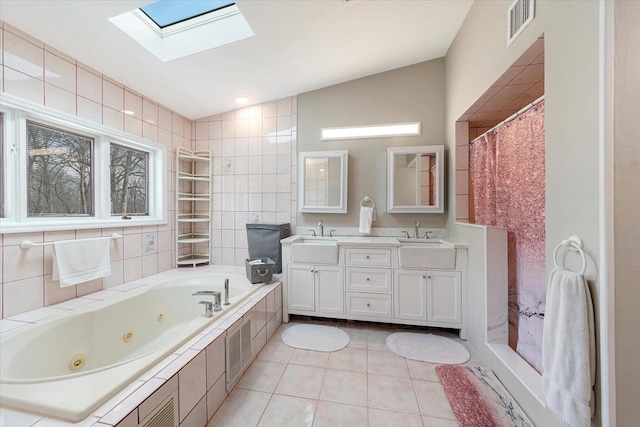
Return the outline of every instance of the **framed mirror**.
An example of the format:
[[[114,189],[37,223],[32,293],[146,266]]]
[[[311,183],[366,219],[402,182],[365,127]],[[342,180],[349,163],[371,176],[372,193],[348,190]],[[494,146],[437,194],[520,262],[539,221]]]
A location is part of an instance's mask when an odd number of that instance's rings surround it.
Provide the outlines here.
[[[440,145],[430,146],[396,147],[387,149],[387,211],[391,213],[444,213],[444,168],[443,164],[444,146]]]
[[[348,151],[343,149],[338,151],[300,152],[298,167],[299,172],[298,177],[299,189],[298,200],[300,212],[317,213],[347,213],[347,189],[348,167]]]

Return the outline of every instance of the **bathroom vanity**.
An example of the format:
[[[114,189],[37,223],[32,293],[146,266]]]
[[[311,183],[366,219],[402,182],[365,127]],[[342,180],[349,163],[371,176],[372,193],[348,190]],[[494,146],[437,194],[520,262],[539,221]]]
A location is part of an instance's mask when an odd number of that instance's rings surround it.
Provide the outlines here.
[[[461,338],[465,339],[467,334],[466,315],[466,303],[467,249],[465,245],[456,245],[437,239],[400,239],[389,237],[364,237],[354,236],[332,237],[316,237],[296,235],[282,240],[283,252],[283,321],[288,322],[289,314],[413,325],[459,329]]]

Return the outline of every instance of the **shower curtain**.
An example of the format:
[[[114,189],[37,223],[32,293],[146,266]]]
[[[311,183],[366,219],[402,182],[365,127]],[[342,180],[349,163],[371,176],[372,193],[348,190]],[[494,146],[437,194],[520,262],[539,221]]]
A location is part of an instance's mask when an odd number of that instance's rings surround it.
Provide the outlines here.
[[[475,223],[480,224],[507,227],[508,235],[509,319],[509,345],[514,349],[537,370],[541,372],[542,329],[544,314],[545,292],[545,193],[544,102],[540,102],[513,120],[493,130],[474,142],[470,148],[470,169],[474,199]]]

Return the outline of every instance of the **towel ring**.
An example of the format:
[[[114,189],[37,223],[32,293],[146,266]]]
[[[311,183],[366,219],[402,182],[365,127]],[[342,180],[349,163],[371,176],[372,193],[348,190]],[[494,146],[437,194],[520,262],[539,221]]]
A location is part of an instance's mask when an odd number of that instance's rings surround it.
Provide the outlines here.
[[[579,252],[582,258],[583,264],[580,274],[584,275],[586,271],[587,263],[586,257],[583,249],[584,245],[582,239],[576,236],[570,236],[569,238],[564,240],[558,245],[556,247],[554,251],[553,258],[555,269],[560,267],[557,261],[557,256],[558,252],[561,247],[565,247],[574,252]],[[565,268],[563,264],[561,268]]]
[[[367,203],[371,203],[371,207],[374,208],[375,208],[375,204],[373,200],[368,196],[366,196],[361,200],[360,205],[362,207],[366,206]]]

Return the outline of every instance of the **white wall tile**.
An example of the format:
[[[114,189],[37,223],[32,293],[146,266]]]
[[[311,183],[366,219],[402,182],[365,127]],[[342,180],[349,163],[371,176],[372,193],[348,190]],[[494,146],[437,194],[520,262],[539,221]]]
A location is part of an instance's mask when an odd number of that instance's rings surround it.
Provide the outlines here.
[[[102,104],[102,78],[81,68],[77,68],[77,93],[78,95],[98,103]]]
[[[206,359],[205,352],[201,352],[178,372],[179,388],[179,399],[180,421],[184,420],[189,413],[195,406],[206,394]]]
[[[43,105],[44,103],[44,85],[43,81],[14,70],[4,66],[4,91],[9,94]]]
[[[4,35],[4,65],[18,71],[43,81],[44,71],[44,52],[43,48],[35,45],[5,30]]]
[[[47,83],[45,86],[45,106],[73,115],[76,115],[76,97],[73,93]]]
[[[77,105],[77,116],[98,123],[102,123],[102,106],[98,103],[85,98],[78,95],[76,99]]]
[[[108,107],[121,113],[124,108],[124,89],[106,80],[103,80],[103,102],[104,106]]]
[[[3,283],[3,314],[5,318],[36,309],[42,307],[44,302],[43,281],[43,276],[38,276],[20,280]]]
[[[76,65],[52,53],[45,51],[44,54],[45,76],[45,82],[56,86],[72,93],[76,93]]]

